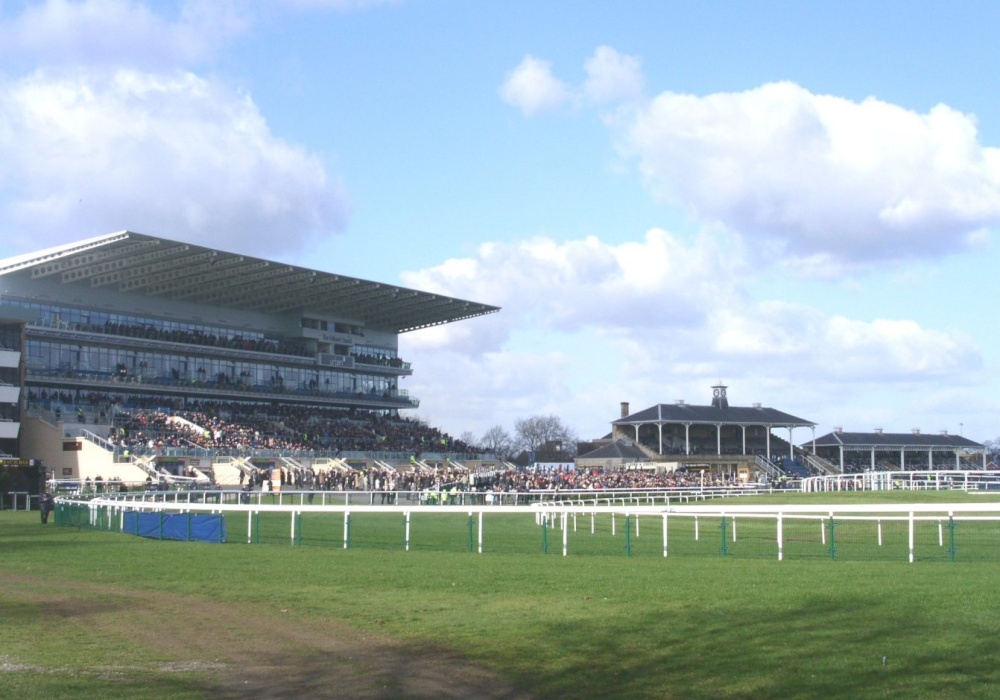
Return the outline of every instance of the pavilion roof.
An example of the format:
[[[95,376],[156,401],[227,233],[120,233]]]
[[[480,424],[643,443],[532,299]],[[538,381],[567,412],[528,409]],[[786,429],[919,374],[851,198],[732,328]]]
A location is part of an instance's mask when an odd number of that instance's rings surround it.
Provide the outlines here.
[[[731,406],[721,407],[707,405],[691,405],[684,403],[658,404],[613,421],[614,426],[654,423],[677,423],[739,425],[763,425],[775,427],[813,427],[816,423],[775,409],[760,406],[744,407]]]

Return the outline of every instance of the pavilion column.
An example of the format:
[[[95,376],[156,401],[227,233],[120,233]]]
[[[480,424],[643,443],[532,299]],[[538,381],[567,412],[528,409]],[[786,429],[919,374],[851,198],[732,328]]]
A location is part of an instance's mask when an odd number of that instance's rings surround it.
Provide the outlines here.
[[[722,424],[716,423],[717,435],[717,455],[721,456],[722,452],[721,451],[721,430]]]
[[[959,470],[961,467],[960,458],[960,454],[958,450],[956,448],[955,453],[956,470]]]
[[[639,432],[640,426],[641,425],[638,424],[634,425],[634,429],[635,433],[634,440],[638,445],[639,441]]]
[[[874,445],[871,449],[871,469],[874,473],[876,465],[875,456],[875,450]]]
[[[691,451],[690,448],[690,423],[685,423],[685,448],[686,454],[690,455]]]
[[[789,457],[794,460],[794,449],[793,434],[794,426],[788,426],[789,438]]]
[[[900,470],[905,472],[905,447],[901,447],[900,452]]]
[[[746,425],[741,425],[742,435],[742,454],[747,455],[746,442]]]
[[[658,422],[659,446],[659,454],[664,454],[663,443],[663,424]]]
[[[840,460],[839,458],[841,473],[844,473],[845,469],[845,459],[844,448],[841,444],[838,449],[839,449],[839,454]]]
[[[770,424],[765,426],[766,432],[766,449],[767,453],[766,457],[769,463],[772,458],[772,454],[770,446],[770,432],[771,428]]]

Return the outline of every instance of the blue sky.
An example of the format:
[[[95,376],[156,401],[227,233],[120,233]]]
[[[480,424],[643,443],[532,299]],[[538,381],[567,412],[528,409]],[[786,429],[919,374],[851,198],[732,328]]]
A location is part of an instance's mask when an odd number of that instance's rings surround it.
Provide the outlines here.
[[[732,404],[764,403],[818,423],[817,435],[833,429],[950,432],[985,441],[997,437],[999,333],[992,320],[1000,201],[1000,98],[988,76],[1000,60],[1000,5],[995,3],[845,2],[506,2],[310,0],[226,2],[0,1],[0,257],[126,229],[499,305],[500,314],[402,336],[401,352],[416,368],[403,386],[422,401],[418,416],[454,434],[475,433],[536,414],[556,414],[583,439],[605,434],[624,400],[635,410],[660,402],[707,403],[713,383],[726,382]]]

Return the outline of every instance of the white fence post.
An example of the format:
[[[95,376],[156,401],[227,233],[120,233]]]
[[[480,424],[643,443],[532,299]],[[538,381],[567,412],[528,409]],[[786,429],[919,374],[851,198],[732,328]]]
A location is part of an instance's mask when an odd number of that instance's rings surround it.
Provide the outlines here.
[[[668,514],[663,512],[662,519],[663,550],[663,557],[667,559],[668,553]]]

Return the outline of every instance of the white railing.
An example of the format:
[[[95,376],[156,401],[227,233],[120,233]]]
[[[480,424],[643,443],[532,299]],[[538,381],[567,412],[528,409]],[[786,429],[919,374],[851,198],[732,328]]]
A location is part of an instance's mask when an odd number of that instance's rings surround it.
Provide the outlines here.
[[[917,557],[917,527],[921,528],[920,555],[930,558],[955,557],[958,548],[952,543],[956,523],[1000,522],[1000,502],[964,504],[785,504],[781,506],[745,504],[624,507],[538,503],[533,506],[473,505],[446,507],[413,504],[363,505],[299,503],[278,504],[207,502],[180,502],[176,500],[145,500],[151,494],[131,494],[90,499],[58,498],[57,503],[88,507],[90,526],[122,530],[126,511],[230,514],[246,514],[247,543],[254,542],[254,516],[264,513],[287,514],[290,519],[289,536],[292,544],[298,543],[297,524],[303,512],[332,514],[344,518],[343,547],[349,549],[351,514],[394,513],[404,515],[404,547],[409,551],[411,522],[429,514],[468,514],[471,534],[474,517],[478,519],[476,549],[482,554],[486,516],[501,514],[531,515],[538,526],[561,534],[562,556],[569,555],[569,531],[578,531],[580,515],[590,519],[590,535],[594,535],[596,518],[611,518],[611,536],[619,536],[618,517],[623,518],[620,531],[627,541],[652,527],[654,537],[662,547],[662,557],[669,557],[671,544],[670,523],[680,520],[688,525],[682,537],[701,539],[700,520],[721,527],[705,533],[714,546],[721,544],[722,555],[730,545],[735,551],[747,526],[759,533],[748,542],[760,546],[759,529],[752,524],[771,521],[772,551],[779,561],[784,559],[786,543],[801,547],[803,530],[812,533],[813,546],[830,547],[830,558],[835,558],[834,533],[836,523],[867,522],[868,548],[884,548],[883,526],[906,526],[906,543],[896,542],[891,551],[905,555],[911,564]],[[990,556],[996,557],[996,542],[990,540],[982,549]],[[785,530],[795,528],[794,539],[786,539]],[[932,541],[927,538],[928,525],[936,534]]]
[[[850,491],[925,490],[952,490],[975,491],[996,490],[1000,493],[1000,471],[967,470],[899,471],[869,471],[864,473],[827,475],[806,478],[801,480],[801,491],[811,493]]]

